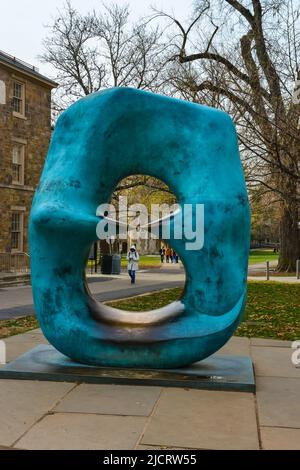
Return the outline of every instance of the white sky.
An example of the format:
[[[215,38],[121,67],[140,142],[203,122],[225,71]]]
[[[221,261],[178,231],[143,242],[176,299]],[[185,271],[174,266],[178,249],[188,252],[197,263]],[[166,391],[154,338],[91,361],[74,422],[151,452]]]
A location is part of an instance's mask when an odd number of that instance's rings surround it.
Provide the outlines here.
[[[42,42],[48,32],[44,25],[51,24],[53,18],[56,16],[57,10],[63,7],[65,0],[0,0],[0,50],[10,54],[33,65],[39,67],[40,72],[50,77],[53,76],[53,70],[46,64],[40,63],[38,56],[42,51]],[[150,13],[150,4],[169,13],[174,12],[178,18],[184,19],[191,12],[192,0],[117,0],[117,3],[124,4],[129,3],[133,20]],[[94,8],[97,10],[101,8],[101,0],[72,0],[73,6],[79,11],[83,13],[90,11]],[[110,0],[106,0],[105,4],[114,3]]]

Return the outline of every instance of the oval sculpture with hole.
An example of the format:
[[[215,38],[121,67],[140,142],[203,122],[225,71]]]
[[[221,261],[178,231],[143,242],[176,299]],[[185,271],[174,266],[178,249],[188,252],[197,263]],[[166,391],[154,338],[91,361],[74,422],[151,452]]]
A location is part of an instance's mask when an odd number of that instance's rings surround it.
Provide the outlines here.
[[[239,154],[235,128],[229,116],[224,112],[204,106],[129,88],[112,88],[86,97],[76,102],[59,117],[53,135],[41,179],[34,198],[30,220],[31,275],[35,309],[42,331],[50,343],[63,354],[78,362],[92,365],[143,368],[173,368],[185,366],[208,357],[224,345],[232,335],[239,324],[245,305],[250,229],[250,215],[246,188]],[[176,239],[172,231],[169,243],[179,255],[186,271],[186,283],[182,297],[177,301],[157,310],[136,313],[121,311],[99,303],[92,297],[85,280],[85,268],[91,244],[97,239],[96,230],[99,219],[96,215],[97,207],[103,203],[108,203],[118,182],[125,177],[134,174],[151,175],[164,181],[175,195],[182,211],[186,204],[191,205],[202,204],[204,208],[204,244],[196,249],[188,249],[186,238]]]

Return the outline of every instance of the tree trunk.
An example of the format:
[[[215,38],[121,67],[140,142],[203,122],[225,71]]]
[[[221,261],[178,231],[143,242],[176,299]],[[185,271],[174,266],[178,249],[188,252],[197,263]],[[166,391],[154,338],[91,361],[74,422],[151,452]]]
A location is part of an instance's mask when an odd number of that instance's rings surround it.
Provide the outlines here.
[[[277,270],[280,272],[296,272],[296,260],[300,258],[300,232],[298,224],[299,224],[299,210],[296,202],[293,202],[288,205],[284,205],[280,225],[280,252]]]

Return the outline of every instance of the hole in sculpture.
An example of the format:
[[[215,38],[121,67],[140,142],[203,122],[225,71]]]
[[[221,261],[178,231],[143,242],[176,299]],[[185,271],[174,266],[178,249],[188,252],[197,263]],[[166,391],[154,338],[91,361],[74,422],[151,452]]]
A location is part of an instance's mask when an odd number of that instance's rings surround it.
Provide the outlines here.
[[[185,270],[179,255],[171,245],[169,239],[162,240],[162,235],[168,235],[168,219],[178,210],[176,196],[164,182],[154,177],[142,175],[132,175],[120,181],[113,194],[110,203],[114,209],[110,211],[103,207],[97,214],[116,221],[120,228],[112,235],[108,229],[106,239],[100,239],[91,248],[88,264],[87,273],[96,272],[101,272],[101,276],[88,276],[88,283],[92,294],[100,291],[104,298],[114,300],[93,306],[93,314],[97,319],[113,323],[138,324],[146,325],[165,321],[180,314],[183,308],[180,301],[185,281]],[[167,220],[164,229],[158,227],[157,220]],[[105,278],[111,282],[100,284]],[[134,245],[137,252],[130,251]],[[136,253],[140,255],[137,263]]]

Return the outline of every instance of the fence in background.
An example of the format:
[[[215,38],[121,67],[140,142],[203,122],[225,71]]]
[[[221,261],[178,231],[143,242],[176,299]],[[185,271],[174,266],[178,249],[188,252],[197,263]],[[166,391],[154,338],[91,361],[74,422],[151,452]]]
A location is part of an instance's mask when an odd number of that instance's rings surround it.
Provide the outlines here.
[[[30,258],[28,254],[24,252],[20,253],[0,253],[0,272],[11,273],[26,273],[30,271]]]

